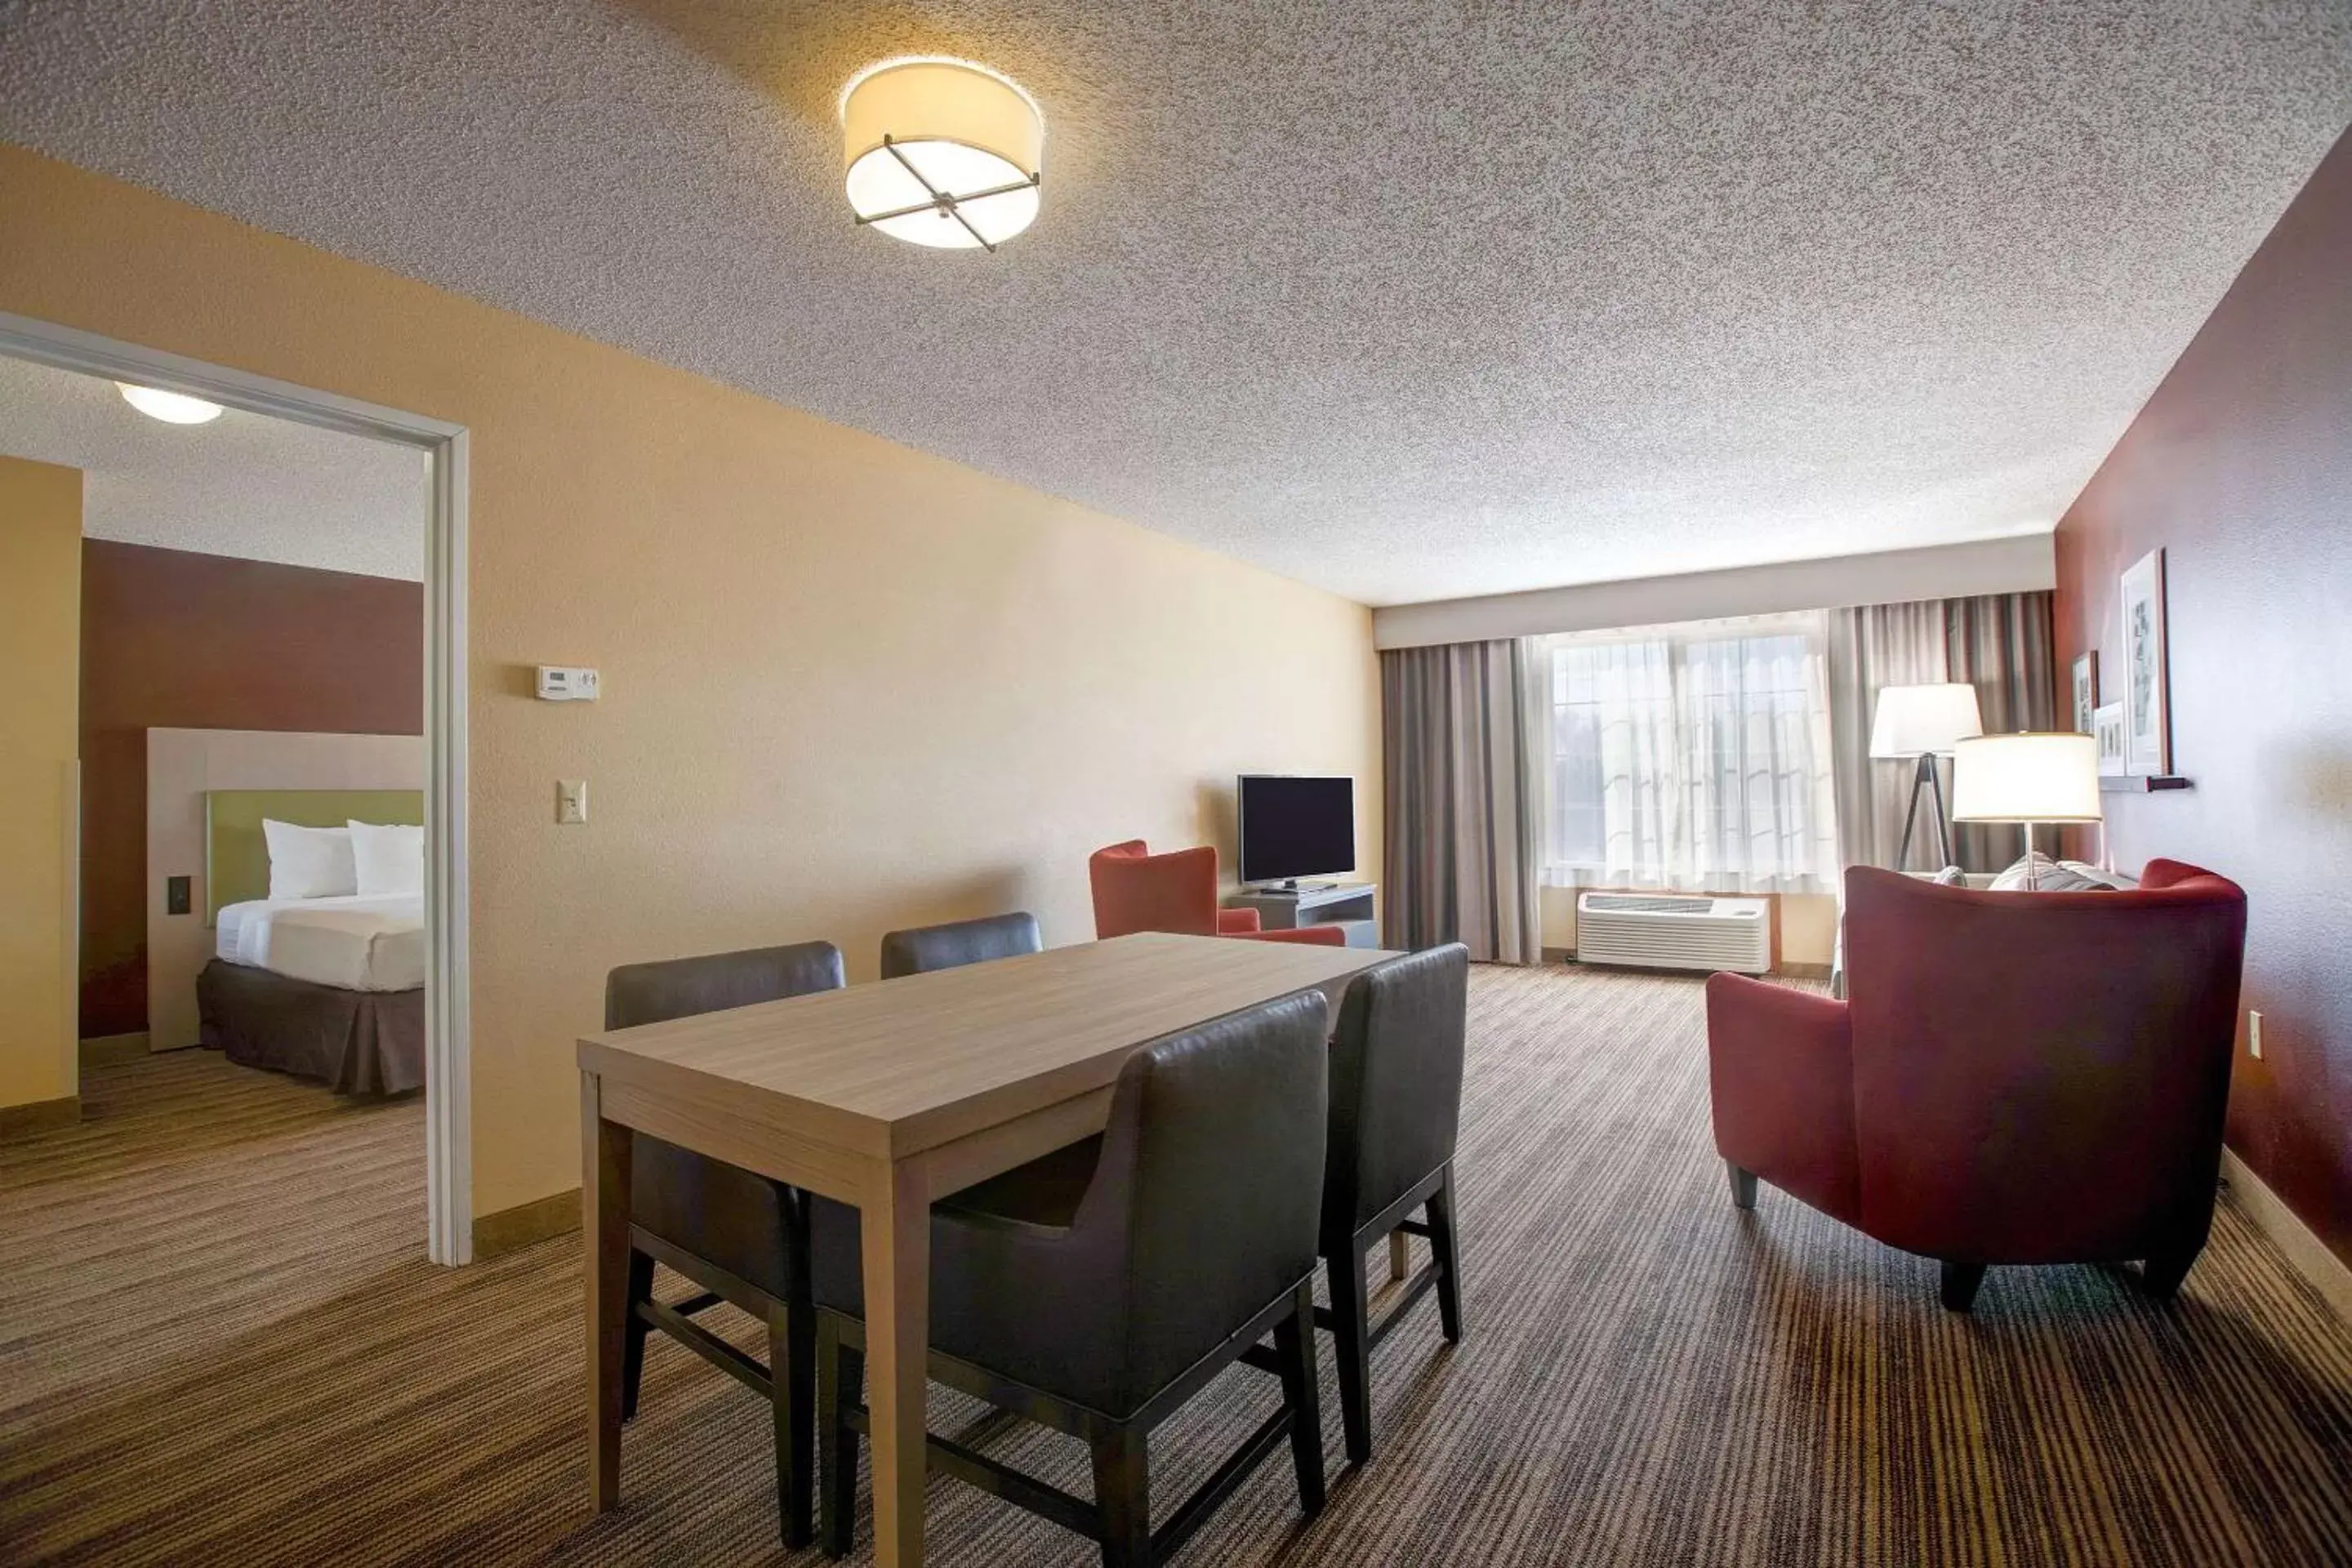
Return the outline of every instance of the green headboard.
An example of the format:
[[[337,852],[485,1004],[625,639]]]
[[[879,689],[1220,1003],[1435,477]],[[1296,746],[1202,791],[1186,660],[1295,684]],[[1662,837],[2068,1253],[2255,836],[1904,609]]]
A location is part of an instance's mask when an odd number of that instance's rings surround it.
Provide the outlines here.
[[[269,882],[268,857],[262,825],[265,818],[308,826],[338,827],[352,820],[385,825],[422,825],[424,818],[422,790],[226,790],[206,792],[205,922],[212,927],[222,906],[268,897]]]

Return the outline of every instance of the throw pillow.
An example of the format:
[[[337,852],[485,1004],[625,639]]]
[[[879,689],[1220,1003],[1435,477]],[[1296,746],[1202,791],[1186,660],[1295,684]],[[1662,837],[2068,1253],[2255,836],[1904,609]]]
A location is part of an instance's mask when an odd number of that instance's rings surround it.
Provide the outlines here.
[[[356,890],[361,896],[378,897],[421,895],[424,882],[423,827],[417,826],[373,825],[352,821],[347,824],[354,866]]]
[[[2037,850],[2031,854],[2033,889],[2045,892],[2113,890],[2118,884],[2105,879],[2105,875],[2078,862],[2055,862]],[[1990,890],[2006,892],[2029,890],[2028,858],[2022,858],[1995,877]]]
[[[317,828],[267,819],[262,824],[270,868],[269,897],[273,900],[297,900],[351,895],[357,890],[352,837],[346,828]]]

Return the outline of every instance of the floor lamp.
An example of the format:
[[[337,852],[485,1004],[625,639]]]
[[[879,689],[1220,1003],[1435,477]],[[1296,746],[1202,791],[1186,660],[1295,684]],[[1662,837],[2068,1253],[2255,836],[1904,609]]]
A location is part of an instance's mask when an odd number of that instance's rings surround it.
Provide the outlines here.
[[[2027,891],[2038,890],[2032,828],[2042,823],[2078,825],[2103,824],[2096,737],[2074,732],[2022,732],[1974,738],[1958,742],[1955,760],[1954,817],[1961,822],[2017,823],[2025,826]]]
[[[1906,861],[1924,795],[1928,798],[1939,868],[1955,863],[1937,757],[1952,754],[1958,742],[1983,732],[1975,688],[1965,682],[1885,687],[1878,692],[1871,735],[1870,754],[1873,759],[1916,762],[1910,801],[1895,868],[1900,870]]]

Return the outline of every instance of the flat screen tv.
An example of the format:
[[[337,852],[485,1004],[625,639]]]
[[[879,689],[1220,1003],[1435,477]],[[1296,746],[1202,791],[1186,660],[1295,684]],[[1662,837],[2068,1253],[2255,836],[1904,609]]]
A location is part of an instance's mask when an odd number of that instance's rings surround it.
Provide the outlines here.
[[[1355,835],[1352,778],[1276,775],[1241,775],[1236,782],[1240,847],[1239,879],[1245,883],[1278,882],[1349,871],[1355,868]]]

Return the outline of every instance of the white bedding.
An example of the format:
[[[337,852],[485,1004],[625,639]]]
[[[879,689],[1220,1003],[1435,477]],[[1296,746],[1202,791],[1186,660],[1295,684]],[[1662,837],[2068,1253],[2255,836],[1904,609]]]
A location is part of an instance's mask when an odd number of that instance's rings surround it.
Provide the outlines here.
[[[297,979],[350,990],[389,992],[414,989],[425,984],[425,952],[421,896],[339,896],[311,899],[252,900],[223,906],[216,916],[216,952],[223,961],[265,969]]]

